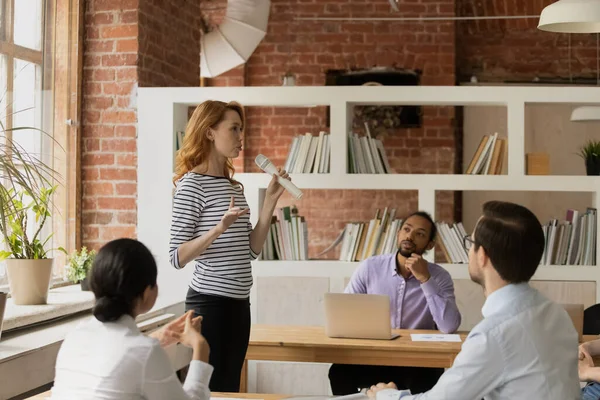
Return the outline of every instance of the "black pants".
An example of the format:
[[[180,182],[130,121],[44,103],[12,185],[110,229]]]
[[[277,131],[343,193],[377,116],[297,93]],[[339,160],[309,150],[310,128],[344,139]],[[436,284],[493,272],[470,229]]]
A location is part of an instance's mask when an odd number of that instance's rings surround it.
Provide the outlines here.
[[[437,382],[440,376],[444,373],[444,369],[434,368],[381,366],[365,365],[333,364],[329,371],[329,378],[333,395],[342,395],[355,394],[362,389],[381,382],[385,383],[394,382],[400,390],[405,389],[410,389],[412,394],[416,394],[425,392],[431,389]]]
[[[203,315],[202,334],[206,339],[210,347],[209,362],[214,368],[209,387],[212,392],[239,392],[241,373],[248,347],[251,323],[250,310],[250,304],[248,299],[241,300],[218,296],[201,294],[189,288],[185,305],[186,311],[194,310],[195,315]]]

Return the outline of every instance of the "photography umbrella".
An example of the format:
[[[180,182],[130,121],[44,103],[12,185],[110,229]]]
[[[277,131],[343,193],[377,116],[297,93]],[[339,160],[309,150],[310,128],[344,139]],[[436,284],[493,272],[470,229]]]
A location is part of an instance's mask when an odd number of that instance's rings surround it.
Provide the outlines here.
[[[201,39],[201,77],[215,77],[246,62],[266,34],[270,8],[270,0],[229,0],[227,10],[222,24],[216,27],[213,31],[203,35]]]

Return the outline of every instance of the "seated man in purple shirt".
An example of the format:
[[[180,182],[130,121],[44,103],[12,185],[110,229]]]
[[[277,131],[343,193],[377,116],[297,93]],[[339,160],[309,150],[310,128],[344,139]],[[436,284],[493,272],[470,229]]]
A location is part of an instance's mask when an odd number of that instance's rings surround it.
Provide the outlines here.
[[[391,324],[393,329],[438,329],[445,333],[454,333],[461,323],[461,317],[455,301],[453,282],[449,273],[437,264],[429,263],[422,257],[423,253],[434,248],[437,228],[431,217],[426,212],[415,212],[406,218],[397,236],[399,250],[396,253],[374,256],[363,261],[353,275],[345,293],[381,294],[389,296],[391,305]],[[445,369],[433,368],[401,367],[333,364],[328,372],[333,395],[348,395],[371,386],[373,382],[396,382],[398,386],[409,389],[414,393],[420,393],[431,389],[443,373]]]

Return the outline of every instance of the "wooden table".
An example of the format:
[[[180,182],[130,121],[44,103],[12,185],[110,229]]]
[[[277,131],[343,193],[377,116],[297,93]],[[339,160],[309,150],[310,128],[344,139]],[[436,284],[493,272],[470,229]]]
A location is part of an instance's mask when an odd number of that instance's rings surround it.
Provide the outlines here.
[[[401,336],[393,340],[375,340],[330,338],[326,336],[324,327],[302,326],[268,325],[256,324],[251,327],[250,339],[242,374],[240,388],[242,392],[247,392],[247,361],[252,360],[354,364],[398,366],[430,367],[449,368],[460,351],[462,342],[412,342],[410,333],[439,333],[438,331],[422,330],[393,330]],[[459,333],[463,342],[466,337],[468,333]]]
[[[439,333],[438,331],[416,330],[393,330],[401,336],[393,340],[336,339],[327,337],[323,327],[267,325],[256,324],[252,326],[250,341],[242,374],[241,391],[245,392],[247,388],[247,360],[254,360],[330,363],[400,366],[450,368],[469,332],[459,332],[462,342],[412,342],[410,333]],[[598,335],[583,335],[583,342],[599,339]],[[600,366],[600,357],[594,357],[595,364]]]
[[[216,393],[211,393],[211,397],[222,398],[239,398],[251,400],[283,400],[292,396],[277,394],[267,394],[245,393],[232,393],[214,392]]]
[[[326,337],[323,327],[264,325],[252,325],[251,335],[242,377],[241,392],[247,391],[247,360],[312,362],[329,363],[357,363],[371,365],[412,366],[449,368],[460,351],[463,342],[412,342],[410,333],[440,333],[436,331],[410,330],[394,330],[402,336],[393,340],[336,339]],[[271,400],[281,400],[290,396],[240,393],[213,393],[211,397],[226,397]],[[599,339],[598,335],[583,335],[583,342]],[[49,397],[50,391],[30,398],[41,400]],[[462,341],[466,339],[468,333],[460,332]],[[595,358],[596,365],[600,365],[600,359]]]
[[[223,398],[239,398],[251,400],[282,400],[291,397],[286,395],[272,394],[238,393],[234,393],[212,392],[210,397]],[[50,398],[51,391],[48,391],[29,398],[27,400],[45,400]]]
[[[410,333],[440,333],[436,331],[416,330],[394,330],[400,337],[393,340],[377,340],[330,338],[326,336],[323,327],[265,325],[253,325],[251,330],[250,341],[246,357],[247,360],[289,361],[302,362],[331,363],[426,367],[434,367],[447,368],[451,366],[456,356],[461,350],[462,342],[412,342]],[[460,333],[462,341],[466,338],[467,333]]]

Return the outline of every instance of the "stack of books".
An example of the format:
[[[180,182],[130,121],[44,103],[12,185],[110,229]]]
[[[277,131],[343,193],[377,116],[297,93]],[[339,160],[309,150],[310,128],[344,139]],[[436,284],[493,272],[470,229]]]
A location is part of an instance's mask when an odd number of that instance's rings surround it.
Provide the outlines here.
[[[541,264],[546,265],[596,265],[597,217],[597,209],[588,207],[584,214],[574,209],[568,209],[566,215],[566,220],[560,222],[556,219],[553,219],[543,226],[544,233],[546,240],[545,250],[542,259]]]
[[[318,136],[314,136],[310,133],[300,136],[294,137],[284,168],[288,173],[329,173],[330,169],[330,137],[328,133],[321,131]]]
[[[261,259],[266,260],[308,260],[308,244],[307,225],[304,217],[298,215],[298,211],[295,206],[278,208],[272,218],[267,238],[263,247],[261,254]]]
[[[441,222],[436,222],[437,231],[436,246],[440,248],[444,254],[446,263],[468,263],[468,254],[464,246],[464,238],[467,234],[462,223],[461,222],[452,224]]]
[[[571,209],[567,210],[566,221],[560,221],[553,219],[543,226],[545,241],[545,248],[540,265],[596,265],[597,217],[597,212],[595,208],[588,208],[584,213]],[[468,263],[468,253],[465,248],[463,239],[467,234],[462,223],[447,224],[439,221],[436,225],[438,229],[438,236],[436,242],[443,252],[447,263]]]
[[[386,174],[395,173],[390,167],[383,145],[382,140],[372,138],[368,124],[365,122],[365,135],[360,137],[355,133],[350,132],[348,138],[348,173],[369,174]]]
[[[387,206],[381,215],[379,208],[376,212],[375,217],[367,223],[363,222],[352,222],[347,224],[344,230],[343,235],[342,247],[339,258],[340,261],[361,261],[371,256],[390,253],[397,251],[397,235],[402,223],[402,219],[395,219],[396,210],[394,208],[389,212]]]
[[[498,138],[498,133],[494,133],[493,135],[487,135],[483,137],[466,171],[466,174],[490,174],[497,175],[501,174],[504,160],[507,149],[507,144],[506,139]]]
[[[176,141],[175,148],[177,152],[183,146],[183,142],[185,134],[185,132],[181,131],[177,131],[176,134],[176,138],[175,136]]]

